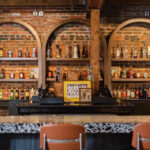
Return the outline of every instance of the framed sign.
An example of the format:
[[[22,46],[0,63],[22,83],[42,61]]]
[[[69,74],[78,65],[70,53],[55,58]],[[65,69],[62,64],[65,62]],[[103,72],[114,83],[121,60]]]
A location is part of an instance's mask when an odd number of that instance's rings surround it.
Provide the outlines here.
[[[82,88],[91,88],[91,81],[64,81],[64,102],[79,102],[79,89]]]
[[[91,102],[92,98],[92,93],[91,88],[80,88],[79,91],[79,98],[81,103],[84,102]]]

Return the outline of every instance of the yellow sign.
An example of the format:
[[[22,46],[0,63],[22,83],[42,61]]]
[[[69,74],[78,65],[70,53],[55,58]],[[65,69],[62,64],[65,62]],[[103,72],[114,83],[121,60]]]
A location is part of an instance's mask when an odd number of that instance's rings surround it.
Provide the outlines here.
[[[64,81],[64,102],[79,102],[79,89],[82,88],[91,88],[91,81]]]

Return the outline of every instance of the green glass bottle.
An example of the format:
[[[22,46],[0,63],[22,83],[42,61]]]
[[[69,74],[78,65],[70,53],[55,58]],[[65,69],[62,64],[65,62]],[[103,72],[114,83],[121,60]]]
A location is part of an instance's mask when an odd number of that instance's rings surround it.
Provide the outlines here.
[[[14,100],[14,90],[15,89],[11,88],[10,95],[10,100]]]

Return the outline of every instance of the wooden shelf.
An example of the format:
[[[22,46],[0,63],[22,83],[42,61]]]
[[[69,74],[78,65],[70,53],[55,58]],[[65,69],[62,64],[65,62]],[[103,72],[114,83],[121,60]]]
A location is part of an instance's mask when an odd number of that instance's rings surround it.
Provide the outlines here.
[[[150,62],[150,58],[145,58],[147,59],[142,58],[144,59],[140,58],[127,58],[129,59],[121,58],[116,59],[118,58],[112,58],[112,62],[136,62],[134,61],[139,62]]]
[[[56,81],[56,79],[54,78],[47,78],[46,81]]]
[[[149,82],[150,80],[150,78],[135,78],[131,79],[127,78],[123,79],[125,78],[120,78],[118,79],[112,79],[113,82]]]
[[[90,61],[90,59],[88,58],[48,58],[45,60],[50,61]]]
[[[37,58],[32,58],[18,57],[14,58],[13,56],[13,58],[5,57],[0,57],[0,61],[37,61],[39,59]]]
[[[0,82],[38,82],[38,79],[0,79]]]

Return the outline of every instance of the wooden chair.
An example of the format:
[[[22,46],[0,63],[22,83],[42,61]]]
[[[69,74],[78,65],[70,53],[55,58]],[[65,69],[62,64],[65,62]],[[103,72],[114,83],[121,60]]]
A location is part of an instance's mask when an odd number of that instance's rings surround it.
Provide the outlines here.
[[[85,148],[85,134],[84,127],[82,125],[72,124],[53,124],[51,125],[46,125],[41,127],[40,132],[40,148],[44,150],[83,150],[81,149]]]
[[[138,150],[150,150],[150,123],[141,123],[137,124],[134,128],[132,140],[132,146]]]

